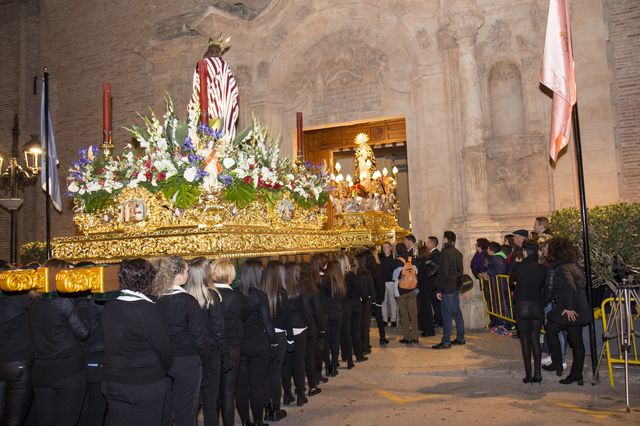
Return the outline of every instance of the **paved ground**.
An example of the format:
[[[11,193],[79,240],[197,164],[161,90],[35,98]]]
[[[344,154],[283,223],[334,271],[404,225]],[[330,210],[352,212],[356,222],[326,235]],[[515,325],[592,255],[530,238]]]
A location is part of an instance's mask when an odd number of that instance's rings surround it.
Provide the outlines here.
[[[437,343],[438,337],[421,339],[420,345],[406,347],[397,343],[398,337],[393,331],[389,337],[392,342],[386,349],[375,346],[368,362],[359,364],[352,370],[340,370],[339,376],[323,386],[322,393],[309,399],[310,403],[300,408],[288,407],[289,415],[277,425],[324,425],[339,426],[372,425],[483,424],[492,425],[587,424],[629,424],[640,425],[640,369],[632,370],[632,412],[624,413],[624,381],[619,380],[615,389],[610,388],[605,369],[602,369],[603,379],[600,385],[593,386],[587,381],[584,386],[558,384],[555,374],[543,372],[543,385],[526,385],[521,382],[523,376],[518,341],[510,337],[504,337],[485,332],[470,333],[467,337],[467,345],[440,351],[430,349],[430,345]],[[378,342],[376,337],[372,328],[372,342]]]

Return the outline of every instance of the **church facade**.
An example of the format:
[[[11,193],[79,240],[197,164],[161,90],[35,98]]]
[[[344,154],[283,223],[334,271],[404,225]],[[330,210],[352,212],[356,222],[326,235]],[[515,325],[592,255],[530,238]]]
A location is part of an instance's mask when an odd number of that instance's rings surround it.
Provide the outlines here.
[[[78,2],[59,0],[6,0],[1,2],[0,75],[0,150],[10,152],[13,115],[19,114],[22,143],[38,130],[39,87],[34,80],[46,65],[50,71],[52,111],[58,145],[61,180],[79,148],[101,142],[101,82],[110,81],[113,87],[114,145],[123,147],[131,138],[123,128],[136,121],[135,111],[144,112],[149,105],[161,112],[166,91],[178,106],[189,102],[194,64],[206,49],[208,36],[218,31],[232,35],[232,47],[223,57],[230,63],[240,90],[240,128],[249,124],[253,112],[276,133],[281,132],[284,153],[295,153],[295,112],[303,111],[306,126],[314,128],[396,117],[405,118],[412,229],[419,239],[451,228],[461,236],[460,247],[469,262],[475,237],[499,238],[502,233],[532,226],[534,217],[579,204],[573,142],[555,166],[549,162],[548,147],[551,99],[538,83],[548,4],[547,0],[256,0],[236,2],[207,0]],[[588,204],[593,205],[640,200],[640,130],[637,126],[640,81],[635,71],[640,63],[640,42],[632,30],[640,24],[639,4],[632,0],[581,0],[572,2],[572,27]],[[20,243],[44,238],[42,191],[26,188],[19,223]],[[62,215],[54,215],[53,236],[73,235],[72,209],[68,202]],[[8,236],[9,214],[1,213],[0,232]],[[0,241],[0,257],[8,257],[8,238]]]

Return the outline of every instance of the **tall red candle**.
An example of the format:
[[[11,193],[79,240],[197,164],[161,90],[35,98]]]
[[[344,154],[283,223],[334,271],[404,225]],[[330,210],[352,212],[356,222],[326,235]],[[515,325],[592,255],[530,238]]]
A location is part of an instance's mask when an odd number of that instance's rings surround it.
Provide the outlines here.
[[[200,98],[200,112],[201,110],[200,120],[202,125],[207,125],[208,119],[208,102],[207,79],[207,63],[205,59],[200,59],[198,62],[198,68],[200,88],[199,92]]]
[[[102,87],[103,95],[103,144],[110,144],[112,139],[111,108],[111,84],[108,82],[104,82]]]
[[[297,148],[297,155],[299,159],[304,159],[303,144],[303,116],[302,112],[297,112],[296,114]]]

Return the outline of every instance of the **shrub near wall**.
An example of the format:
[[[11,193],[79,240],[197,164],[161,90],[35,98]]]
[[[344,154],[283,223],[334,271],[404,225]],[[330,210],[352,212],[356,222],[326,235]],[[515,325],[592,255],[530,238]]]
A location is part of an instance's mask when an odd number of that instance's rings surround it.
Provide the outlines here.
[[[596,287],[614,279],[611,267],[614,258],[619,257],[626,265],[640,267],[640,203],[618,203],[593,207],[588,210],[590,255],[592,270],[594,277],[593,285]],[[553,212],[551,219],[551,227],[555,236],[565,237],[573,241],[583,262],[582,226],[580,210],[576,208],[568,208]]]

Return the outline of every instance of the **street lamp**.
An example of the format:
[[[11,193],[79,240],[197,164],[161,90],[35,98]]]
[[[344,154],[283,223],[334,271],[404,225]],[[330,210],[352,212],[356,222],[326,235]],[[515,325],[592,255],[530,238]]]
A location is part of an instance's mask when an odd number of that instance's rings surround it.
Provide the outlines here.
[[[10,263],[15,264],[17,261],[17,222],[16,218],[17,212],[24,200],[18,196],[18,189],[22,189],[26,186],[35,184],[36,180],[36,176],[40,169],[37,165],[38,158],[32,143],[35,138],[33,137],[27,145],[31,144],[30,147],[25,146],[25,158],[29,171],[23,169],[18,162],[19,155],[18,150],[19,131],[18,116],[14,115],[14,125],[12,130],[13,138],[11,156],[0,153],[0,189],[10,192],[10,197],[0,199],[0,205],[11,213],[10,258]],[[6,161],[6,170],[2,170]]]

